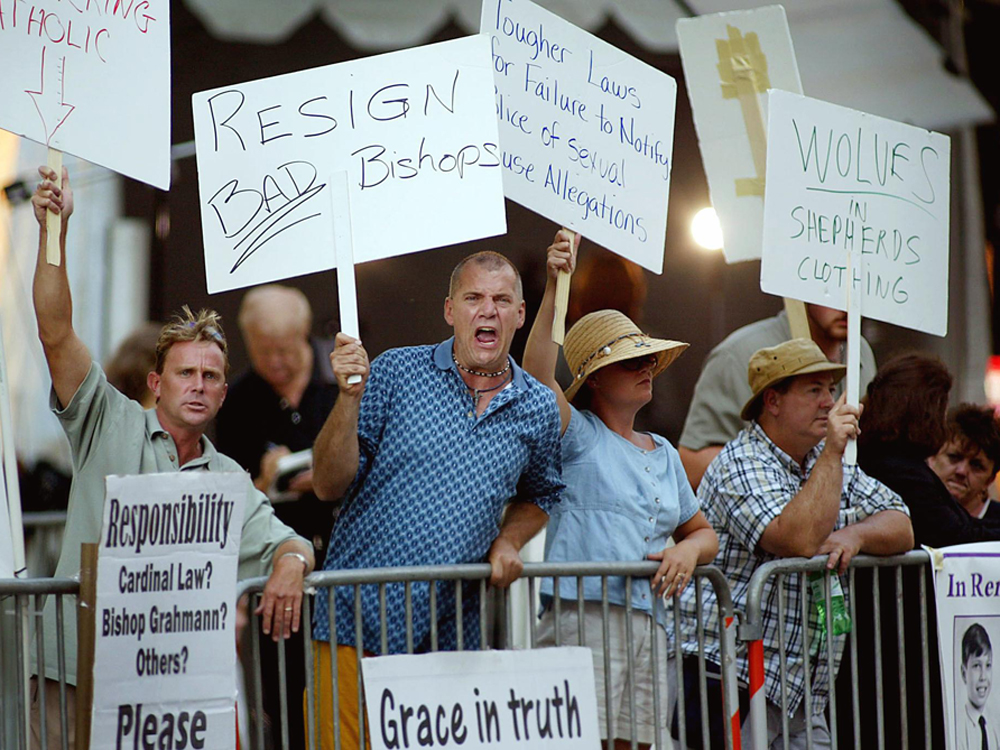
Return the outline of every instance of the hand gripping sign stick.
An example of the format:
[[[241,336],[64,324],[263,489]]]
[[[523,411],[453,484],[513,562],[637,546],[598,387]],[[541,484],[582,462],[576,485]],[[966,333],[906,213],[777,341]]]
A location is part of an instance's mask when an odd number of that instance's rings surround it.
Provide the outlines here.
[[[554,315],[552,329],[552,341],[560,345],[564,344],[565,332],[565,321],[568,308],[568,303],[572,274],[568,272],[560,272],[556,282],[556,292],[554,304]],[[564,227],[563,231],[571,233],[571,246],[578,249],[581,239],[580,235]]]
[[[350,204],[350,194],[347,171],[333,173],[330,185],[330,191],[334,224],[334,246],[337,275],[340,327],[341,331],[356,339],[360,339],[359,324]],[[359,375],[351,375],[348,379],[348,384],[359,384],[363,378]]]
[[[847,303],[848,325],[846,365],[847,363],[846,382],[846,403],[855,406],[859,405],[860,371],[860,346],[861,334],[860,327],[862,312],[860,280],[864,278],[863,257],[858,247],[854,245],[849,253],[847,263]],[[844,463],[850,466],[857,465],[857,439],[850,439],[845,447]],[[856,277],[860,282],[855,290],[854,281]]]
[[[717,40],[720,82],[724,98],[737,98],[740,103],[749,140],[756,173],[756,177],[736,179],[736,194],[741,196],[754,195],[764,196],[767,139],[765,123],[758,96],[770,87],[766,58],[761,51],[756,33],[750,33],[744,36],[739,29],[733,26],[727,26],[728,40]],[[784,303],[790,326],[792,338],[811,338],[804,302],[784,297]]]

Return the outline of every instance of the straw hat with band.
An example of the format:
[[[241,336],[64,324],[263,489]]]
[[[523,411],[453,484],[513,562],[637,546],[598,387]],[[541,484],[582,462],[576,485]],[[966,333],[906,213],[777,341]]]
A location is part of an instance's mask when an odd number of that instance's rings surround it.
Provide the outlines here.
[[[800,375],[827,372],[834,374],[834,382],[839,382],[846,372],[846,366],[830,362],[816,343],[809,339],[798,338],[786,341],[774,347],[760,349],[751,356],[748,369],[748,380],[753,394],[743,407],[740,415],[743,420],[750,421],[756,410],[756,404],[764,390],[788,378]]]
[[[570,402],[579,389],[590,375],[602,367],[625,360],[656,354],[657,362],[651,374],[654,378],[665,370],[689,345],[683,342],[653,338],[644,333],[624,314],[615,310],[600,310],[589,314],[578,320],[566,335],[563,352],[574,380],[563,393]]]

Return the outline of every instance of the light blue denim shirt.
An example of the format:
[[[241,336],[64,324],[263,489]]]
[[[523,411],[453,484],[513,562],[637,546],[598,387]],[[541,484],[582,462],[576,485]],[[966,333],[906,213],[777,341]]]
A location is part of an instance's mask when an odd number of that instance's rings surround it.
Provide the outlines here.
[[[691,519],[699,509],[676,450],[663,437],[650,433],[656,448],[643,450],[611,430],[593,413],[571,408],[571,420],[561,440],[563,479],[567,486],[561,502],[551,508],[546,537],[545,560],[553,562],[582,561],[644,561],[650,553],[662,551],[677,526]],[[632,583],[632,608],[649,612],[652,608],[653,595],[649,579],[634,579]],[[608,597],[611,604],[625,606],[625,579],[609,578]],[[588,577],[584,579],[584,597],[588,600],[601,600],[601,579]],[[563,599],[576,599],[576,578],[560,578],[560,592]],[[544,578],[541,586],[542,600],[549,601],[553,592],[553,580]]]

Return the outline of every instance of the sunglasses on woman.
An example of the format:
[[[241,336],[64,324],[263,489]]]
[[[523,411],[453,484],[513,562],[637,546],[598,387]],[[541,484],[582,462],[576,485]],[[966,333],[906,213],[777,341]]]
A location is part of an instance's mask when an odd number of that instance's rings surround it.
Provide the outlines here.
[[[630,371],[638,371],[647,367],[655,367],[658,361],[658,356],[654,354],[650,354],[645,356],[626,359],[619,362],[622,367]]]

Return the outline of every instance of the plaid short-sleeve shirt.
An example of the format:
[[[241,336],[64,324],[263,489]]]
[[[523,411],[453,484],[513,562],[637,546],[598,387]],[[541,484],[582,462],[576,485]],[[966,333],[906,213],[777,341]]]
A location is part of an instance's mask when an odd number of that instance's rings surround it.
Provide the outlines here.
[[[452,360],[453,338],[439,344],[389,350],[374,360],[362,400],[358,427],[359,467],[331,536],[324,570],[375,568],[408,565],[445,565],[483,561],[498,533],[502,510],[510,500],[529,501],[548,512],[564,487],[560,476],[559,415],[553,392],[512,363],[512,383],[495,395],[482,415],[476,415],[472,399]],[[405,593],[401,585],[386,587],[386,625],[389,654],[406,651]],[[455,585],[450,583],[437,586],[438,639],[441,649],[455,649]],[[377,586],[362,587],[363,648],[381,654],[381,627]],[[412,583],[413,643],[417,651],[425,647],[430,630],[430,590],[427,583]],[[355,646],[354,594],[348,587],[336,589],[336,643]],[[464,645],[474,647],[479,642],[478,582],[463,598]],[[330,640],[327,597],[316,597],[313,636],[318,640]]]
[[[825,444],[821,442],[805,456],[804,469],[768,437],[755,420],[724,448],[709,467],[697,491],[705,515],[719,536],[719,554],[714,562],[729,580],[736,609],[745,611],[750,579],[759,565],[777,558],[757,546],[766,528],[805,484]],[[781,705],[779,631],[785,632],[789,716],[795,712],[804,696],[805,681],[803,652],[804,630],[802,621],[799,576],[784,577],[785,614],[783,623],[778,617],[779,589],[773,576],[764,586],[762,627],[765,662],[765,690],[768,700]],[[845,466],[838,529],[851,512],[855,523],[886,509],[909,513],[897,494],[856,467]],[[717,603],[710,585],[701,582],[706,658],[721,665]],[[681,596],[682,625],[681,644],[685,654],[697,654],[698,644],[695,629],[697,611],[694,586],[689,586]],[[813,714],[824,711],[828,698],[828,667],[825,646],[818,659],[810,655]],[[737,656],[738,677],[746,684],[750,681],[746,653]],[[835,637],[835,667],[839,665],[845,638]],[[819,635],[810,628],[808,641],[812,647]],[[842,581],[846,596],[846,580]]]

